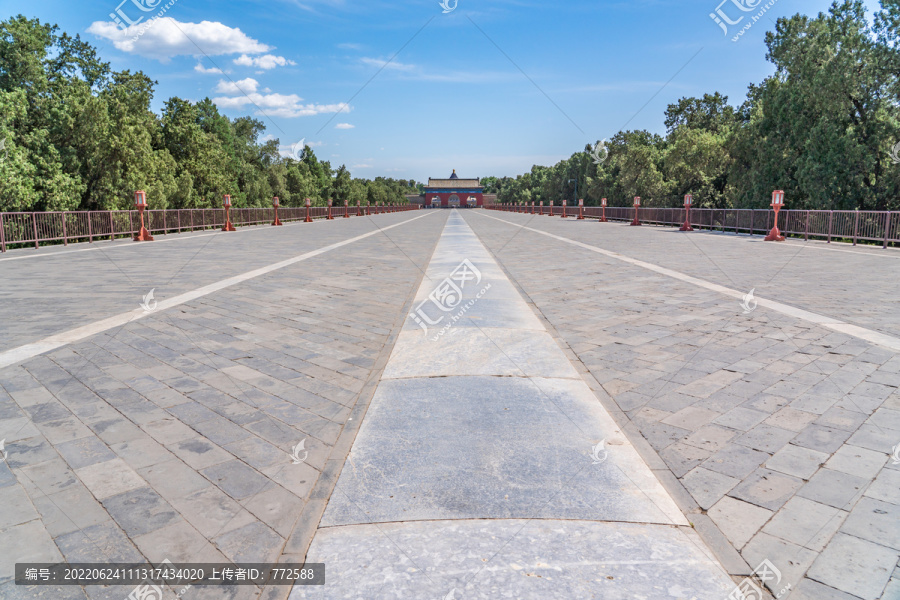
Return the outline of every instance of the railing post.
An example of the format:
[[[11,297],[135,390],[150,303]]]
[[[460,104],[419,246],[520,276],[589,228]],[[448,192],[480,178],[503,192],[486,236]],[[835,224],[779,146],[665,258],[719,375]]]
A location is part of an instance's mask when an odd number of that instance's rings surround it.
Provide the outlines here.
[[[827,243],[830,243],[832,235],[832,226],[834,210],[830,210],[829,213],[828,229],[827,238]]]
[[[751,209],[750,211],[751,215],[750,224],[750,235],[751,237],[754,233],[755,209]]]
[[[891,212],[888,211],[886,214],[885,223],[885,230],[883,244],[883,249],[886,249],[889,237],[889,233],[891,220]]]
[[[854,225],[853,242],[853,246],[857,245],[858,229],[859,216],[859,212],[860,211],[856,210],[855,215]]]
[[[0,252],[6,252],[5,233],[4,225],[3,220],[3,215],[0,211]]]
[[[114,241],[114,221],[112,211],[109,211],[110,233],[110,241]]]
[[[193,220],[194,213],[194,209],[188,209],[190,214],[190,231],[194,231],[194,218]]]
[[[806,212],[806,218],[805,229],[804,240],[808,242],[809,226],[810,216],[810,212],[808,209]]]
[[[38,249],[38,234],[36,220],[36,215],[37,213],[32,212],[31,215],[32,215],[33,225],[34,241],[35,249]]]
[[[92,243],[92,222],[91,224],[92,219],[91,216],[92,216],[90,211],[87,212],[87,216],[89,235],[89,243]]]
[[[67,246],[67,229],[66,224],[65,211],[63,211],[59,213],[61,217],[62,221],[62,227],[64,243],[64,246]]]

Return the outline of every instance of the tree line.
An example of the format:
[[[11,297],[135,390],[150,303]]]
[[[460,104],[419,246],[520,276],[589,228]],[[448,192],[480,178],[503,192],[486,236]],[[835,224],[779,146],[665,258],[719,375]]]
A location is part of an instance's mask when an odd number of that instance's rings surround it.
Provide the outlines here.
[[[499,202],[575,201],[575,186],[587,205],[598,205],[605,196],[610,206],[630,206],[634,196],[641,196],[643,206],[681,206],[684,194],[693,194],[695,206],[723,208],[761,208],[769,205],[773,189],[785,190],[787,208],[849,210],[900,210],[900,43],[900,5],[894,0],[882,0],[881,7],[869,22],[861,0],[843,0],[813,18],[799,14],[778,20],[775,31],[766,33],[767,58],[776,71],[759,84],[750,84],[746,100],[740,106],[729,105],[727,97],[715,92],[679,100],[665,110],[666,136],[639,130],[619,132],[606,142],[590,146],[551,167],[534,165],[530,172],[515,177],[483,178],[486,193],[497,193]]]
[[[419,192],[415,181],[378,177],[373,180],[353,178],[344,164],[335,170],[328,161],[319,160],[308,145],[300,160],[281,156],[277,138],[261,142],[265,124],[251,117],[230,118],[221,114],[209,98],[194,102],[174,96],[165,102],[160,115],[150,110],[156,83],[141,72],[115,71],[98,57],[96,49],[79,38],[60,33],[58,27],[19,15],[0,23],[0,211],[107,210],[131,208],[135,190],[145,190],[150,208],[196,208],[221,206],[223,194],[231,194],[234,207],[271,206],[272,196],[278,196],[283,206],[302,206],[307,196],[319,207],[332,197],[337,203],[406,203],[405,195]]]

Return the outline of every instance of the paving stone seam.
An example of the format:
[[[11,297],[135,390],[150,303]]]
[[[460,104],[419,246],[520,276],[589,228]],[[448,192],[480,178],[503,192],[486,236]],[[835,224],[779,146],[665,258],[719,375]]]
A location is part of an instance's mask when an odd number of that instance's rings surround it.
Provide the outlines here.
[[[637,451],[692,525],[694,529],[729,575],[736,580],[751,574],[752,569],[717,526],[696,503],[688,491],[674,475],[663,460],[615,401],[608,393],[598,394],[597,389],[603,390],[602,386],[579,357],[496,254],[485,246],[496,262],[528,304],[553,338],[561,347],[575,365],[577,370],[602,405],[621,428],[622,432]],[[695,527],[694,521],[704,519],[703,527]],[[668,475],[660,478],[661,474]]]
[[[159,302],[157,307],[152,313],[139,308],[68,330],[0,353],[0,368],[10,366],[44,353],[84,339],[90,336],[107,331],[115,327],[127,324],[159,311],[174,307],[279,269],[298,263],[383,232],[387,230],[407,224],[430,215],[426,214],[325,246],[315,250],[216,282]]]
[[[420,272],[416,281],[412,284],[405,300],[398,312],[390,333],[377,357],[365,383],[352,406],[351,412],[352,426],[345,424],[327,459],[335,468],[332,477],[319,477],[310,493],[310,499],[303,508],[284,544],[279,561],[283,563],[303,563],[316,532],[319,528],[319,523],[338,480],[338,476],[352,447],[362,423],[415,299],[416,294],[426,275],[426,270],[416,265]],[[265,595],[268,600],[286,600],[292,589],[285,586],[272,586],[264,589],[260,597]],[[430,261],[441,238],[440,233],[436,238],[425,265]]]
[[[895,352],[900,352],[900,338],[833,318],[779,302],[757,297],[758,306],[768,308],[785,315],[801,319],[860,339],[886,348]],[[549,237],[638,267],[740,300],[744,299],[745,293],[651,263],[633,258],[568,238],[488,215],[480,215],[485,217],[499,221]]]

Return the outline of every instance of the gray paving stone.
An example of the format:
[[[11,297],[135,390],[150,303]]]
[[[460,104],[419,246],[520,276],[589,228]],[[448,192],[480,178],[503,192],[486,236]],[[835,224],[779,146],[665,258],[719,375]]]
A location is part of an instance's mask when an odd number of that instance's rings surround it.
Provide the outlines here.
[[[237,562],[276,562],[285,540],[268,527],[258,522],[254,522],[245,526],[217,536],[214,540],[218,548],[231,560]]]
[[[820,425],[813,424],[807,427],[792,440],[793,444],[814,450],[831,454],[838,450],[843,443],[851,436],[850,432]]]
[[[757,469],[760,465],[765,464],[770,457],[768,453],[760,452],[740,445],[728,445],[705,461],[702,466],[707,469],[742,479],[748,476]]]
[[[202,470],[201,473],[231,497],[238,501],[259,493],[267,488],[272,482],[247,465],[236,460],[232,460]]]
[[[709,509],[713,506],[741,480],[699,467],[697,467],[683,477],[682,483],[694,498],[699,506],[705,510]]]
[[[751,567],[755,568],[766,560],[773,564],[781,573],[783,578],[779,581],[773,580],[765,582],[770,592],[779,593],[789,585],[793,588],[799,583],[805,573],[816,559],[817,553],[760,531],[743,549],[741,554]]]
[[[717,424],[743,431],[748,431],[770,416],[768,413],[741,406],[733,409],[713,420]]]
[[[711,451],[678,442],[669,446],[662,451],[660,455],[669,467],[673,474],[677,477],[682,477],[691,470],[707,459],[710,455]]]
[[[785,429],[764,424],[760,424],[751,429],[739,437],[735,438],[734,443],[746,446],[756,450],[768,453],[773,454],[783,447],[795,436],[795,432]]]
[[[804,578],[795,588],[794,592],[790,596],[790,600],[859,600],[859,596],[851,595],[840,591],[807,578]]]
[[[140,554],[121,529],[111,521],[106,521],[97,525],[87,527],[58,537],[54,540],[68,563],[83,562],[101,563],[105,562],[138,563],[144,562],[144,557]]]
[[[48,496],[32,496],[32,502],[40,514],[42,523],[51,536],[55,537],[107,521],[109,517],[103,507],[80,482],[62,491]]]
[[[832,456],[826,464],[827,468],[865,478],[875,478],[885,463],[887,458],[884,453],[874,451],[863,448],[845,444],[836,452]]]
[[[859,502],[846,521],[841,529],[841,532],[900,551],[900,506],[871,498],[864,497]]]
[[[879,599],[887,584],[900,555],[894,550],[839,532],[831,541],[824,551],[815,561],[808,573],[808,578],[866,600],[875,600]]]
[[[766,523],[774,513],[769,510],[724,495],[708,512],[708,515],[728,538],[735,549],[740,550]]]
[[[900,470],[883,469],[872,484],[868,488],[865,493],[865,496],[870,497],[897,505],[900,505]]]
[[[851,508],[864,492],[869,480],[844,473],[824,468],[819,471],[797,492],[798,496],[806,498],[840,509],[847,510]]]
[[[802,485],[802,481],[797,478],[761,468],[745,479],[729,492],[730,496],[774,511],[779,509]]]
[[[130,538],[158,530],[178,520],[177,512],[160,496],[150,488],[141,488],[105,500],[102,505]]]
[[[827,453],[812,450],[791,444],[788,444],[766,461],[765,466],[770,469],[806,480],[810,478],[829,457]]]
[[[820,553],[831,538],[841,526],[848,513],[795,495],[784,506],[764,527],[763,531],[768,534],[782,539]]]

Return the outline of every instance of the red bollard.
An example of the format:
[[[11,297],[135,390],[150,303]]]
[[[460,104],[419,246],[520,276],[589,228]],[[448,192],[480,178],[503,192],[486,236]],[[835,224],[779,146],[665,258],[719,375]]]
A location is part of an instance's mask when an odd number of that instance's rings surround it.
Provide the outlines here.
[[[579,199],[578,203],[579,209],[579,215],[576,220],[584,220],[583,205],[583,199]]]
[[[685,222],[678,231],[693,231],[690,222],[690,213],[689,213],[692,202],[692,194],[688,194],[684,196],[685,218]]]
[[[567,217],[566,210],[566,201],[564,198],[561,202],[562,210],[561,218],[565,218]]]
[[[272,226],[279,226],[284,225],[280,221],[278,217],[278,210],[280,202],[277,196],[273,198],[274,217],[274,221],[272,222]]]
[[[538,214],[541,215],[543,215],[543,201],[540,201],[539,212]]]
[[[326,220],[333,220],[332,209],[332,200],[330,197],[327,202],[328,207]]]
[[[633,222],[629,225],[634,226],[641,226],[639,219],[640,197],[634,197],[634,206],[635,214]]]
[[[549,202],[549,207],[548,214],[549,216],[553,216],[553,202],[551,199]]]
[[[150,232],[145,228],[143,211],[147,208],[146,199],[146,193],[143,191],[135,191],[135,206],[140,215],[141,225],[138,235],[133,236],[133,241],[153,241],[154,239],[150,234]]]
[[[531,203],[531,209],[530,214],[534,215],[535,213],[535,206],[533,200]]]
[[[311,199],[306,197],[305,201],[306,211],[306,215],[305,222],[310,223],[312,222],[311,213]]]
[[[350,218],[349,210],[348,205],[349,207],[348,200],[345,199],[344,204],[345,211],[344,218]]]
[[[778,228],[778,214],[784,203],[784,191],[778,190],[773,192],[772,203],[771,205],[775,212],[775,220],[773,228],[770,232],[764,239],[764,241],[785,241],[785,237],[781,233]]]
[[[225,212],[225,223],[223,226],[222,231],[236,231],[234,227],[230,221],[230,210],[232,203],[230,195],[224,195],[223,205]]]
[[[359,199],[357,202],[357,216],[362,216],[361,206],[361,202]]]
[[[606,217],[605,212],[607,205],[607,200],[606,198],[602,198],[601,203],[602,211],[602,215],[600,221],[601,222],[607,222],[607,218]]]

